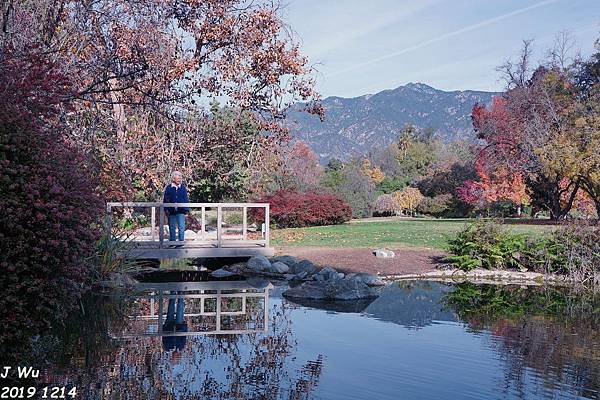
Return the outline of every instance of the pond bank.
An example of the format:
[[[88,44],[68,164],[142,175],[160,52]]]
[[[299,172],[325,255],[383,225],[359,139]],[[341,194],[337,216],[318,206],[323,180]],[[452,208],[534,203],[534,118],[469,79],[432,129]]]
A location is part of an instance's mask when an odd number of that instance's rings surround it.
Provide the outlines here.
[[[566,285],[574,283],[569,277],[558,275],[515,271],[478,269],[468,272],[456,269],[445,269],[443,259],[447,254],[440,250],[421,248],[406,248],[392,249],[395,254],[395,258],[376,258],[370,248],[342,248],[320,247],[281,246],[276,248],[276,254],[281,255],[289,255],[302,259],[306,259],[319,266],[330,266],[343,273],[355,273],[364,272],[378,275],[385,280],[391,281],[402,280],[469,281],[478,283],[503,284],[542,285],[546,284],[557,285]]]

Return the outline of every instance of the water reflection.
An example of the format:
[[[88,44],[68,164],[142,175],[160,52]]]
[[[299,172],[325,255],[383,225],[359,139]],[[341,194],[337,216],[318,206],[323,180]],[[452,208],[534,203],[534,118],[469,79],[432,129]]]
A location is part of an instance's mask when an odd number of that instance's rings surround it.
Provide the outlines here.
[[[127,294],[126,298],[133,298],[135,306],[131,308],[127,324],[118,331],[111,331],[114,338],[126,338],[138,336],[160,336],[166,349],[185,346],[186,336],[242,334],[268,331],[268,294],[274,285],[264,280],[264,284],[246,281],[209,281],[201,282],[143,283],[138,285],[134,296]]]
[[[45,378],[51,383],[72,382],[80,389],[80,398],[103,399],[239,399],[243,398],[276,399],[330,398],[334,399],[461,398],[599,398],[600,383],[600,302],[596,296],[553,288],[533,288],[423,282],[405,282],[384,287],[378,299],[362,304],[317,302],[295,304],[281,297],[281,289],[263,281],[146,283],[127,295],[97,298],[87,322],[79,322],[86,336],[64,348],[64,362],[56,365]],[[102,313],[116,304],[121,312]]]
[[[115,346],[107,346],[99,351],[94,358],[76,368],[57,368],[45,380],[54,383],[69,381],[78,384],[80,398],[101,399],[136,399],[249,398],[272,399],[285,398],[306,399],[318,384],[323,365],[323,354],[308,357],[297,353],[289,309],[280,305],[269,306],[269,294],[273,287],[269,282],[263,285],[245,281],[217,281],[213,282],[185,282],[140,284],[135,292],[115,297],[111,300],[128,303],[122,316],[112,318],[107,330]]]
[[[533,371],[544,389],[574,394],[581,397],[598,398],[600,388],[600,300],[595,293],[580,293],[558,288],[548,287],[531,288],[514,286],[476,285],[469,283],[458,284],[446,297],[447,306],[451,307],[470,330],[477,332],[489,331],[488,345],[497,351],[502,363],[503,380],[500,389],[504,392],[526,393],[528,374]]]

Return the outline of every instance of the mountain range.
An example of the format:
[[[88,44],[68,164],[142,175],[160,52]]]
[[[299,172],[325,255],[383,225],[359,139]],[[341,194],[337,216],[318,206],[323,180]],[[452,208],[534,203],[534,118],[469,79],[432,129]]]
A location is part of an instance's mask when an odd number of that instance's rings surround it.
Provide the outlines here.
[[[421,128],[432,128],[438,138],[447,141],[458,139],[474,139],[470,116],[474,103],[490,104],[492,97],[499,93],[469,90],[461,91],[443,91],[421,83],[410,83],[398,88],[352,98],[328,97],[321,101],[325,109],[325,118],[323,122],[316,116],[300,111],[301,105],[289,113],[287,119],[294,137],[306,141],[322,162],[332,158],[346,159],[375,152],[396,140],[402,128],[408,123]]]

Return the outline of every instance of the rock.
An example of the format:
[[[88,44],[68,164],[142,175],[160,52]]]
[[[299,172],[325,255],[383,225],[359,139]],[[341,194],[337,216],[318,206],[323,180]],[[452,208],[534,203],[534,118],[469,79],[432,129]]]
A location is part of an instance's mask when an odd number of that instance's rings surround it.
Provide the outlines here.
[[[246,280],[246,283],[254,288],[259,289],[263,289],[269,286],[270,282],[268,280],[261,278],[257,277],[253,277]]]
[[[257,272],[269,272],[271,269],[271,262],[264,256],[257,256],[250,258],[247,263],[247,268],[252,271]]]
[[[292,274],[284,274],[284,278],[289,281],[294,280],[296,277],[296,275]]]
[[[341,277],[340,277],[338,272],[333,268],[329,266],[320,270],[317,274],[313,275],[313,279],[314,279],[318,281],[328,281],[337,280],[343,278],[343,273]]]
[[[299,274],[303,272],[307,272],[307,275],[311,275],[317,272],[317,268],[311,261],[307,260],[302,260],[292,266],[290,266],[290,272],[294,274]]]
[[[297,281],[306,280],[309,278],[309,274],[305,271],[304,271],[297,274],[292,274],[293,276],[293,280]]]
[[[281,255],[283,256],[279,256],[273,257],[271,258],[271,262],[282,262],[291,267],[299,262],[299,261],[296,257],[287,255]]]
[[[347,279],[340,279],[328,282],[318,281],[309,281],[290,289],[286,290],[283,295],[290,298],[321,300],[354,300],[372,298],[378,297],[378,294],[374,289],[359,281]]]
[[[275,261],[277,262],[272,263],[271,267],[272,271],[273,272],[281,274],[284,274],[288,272],[290,268],[289,267],[286,263],[279,261]]]
[[[369,286],[384,286],[385,282],[378,276],[373,274],[365,273],[352,273],[354,274],[349,274],[347,278],[348,279],[359,281],[364,283],[368,285]]]
[[[378,258],[391,258],[395,257],[395,253],[393,251],[386,249],[377,249],[373,251],[373,254]]]
[[[221,278],[230,277],[236,275],[235,273],[228,271],[222,268],[211,272],[210,275],[216,278]]]
[[[195,239],[196,237],[196,232],[195,232],[192,230],[185,230],[185,237],[188,239]]]

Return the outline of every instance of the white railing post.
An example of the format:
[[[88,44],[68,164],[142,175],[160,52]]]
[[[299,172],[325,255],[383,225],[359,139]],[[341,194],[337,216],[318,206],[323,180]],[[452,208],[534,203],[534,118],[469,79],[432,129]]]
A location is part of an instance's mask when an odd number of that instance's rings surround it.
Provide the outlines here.
[[[159,208],[159,225],[160,223],[159,232],[159,248],[163,248],[164,236],[164,207],[162,204]]]
[[[218,205],[217,208],[217,247],[221,248],[221,244],[222,236],[221,238],[222,232],[221,226],[222,222],[222,210],[221,205]]]
[[[270,205],[266,203],[265,208],[265,247],[269,247],[270,233]]]
[[[155,236],[156,217],[156,207],[151,207],[151,240],[154,241],[155,241],[156,234]]]
[[[202,206],[201,209],[201,239],[204,240],[205,240],[206,225],[206,218],[205,211],[206,207]]]
[[[243,213],[242,232],[242,239],[245,240],[247,239],[247,208],[245,205],[243,208]]]

